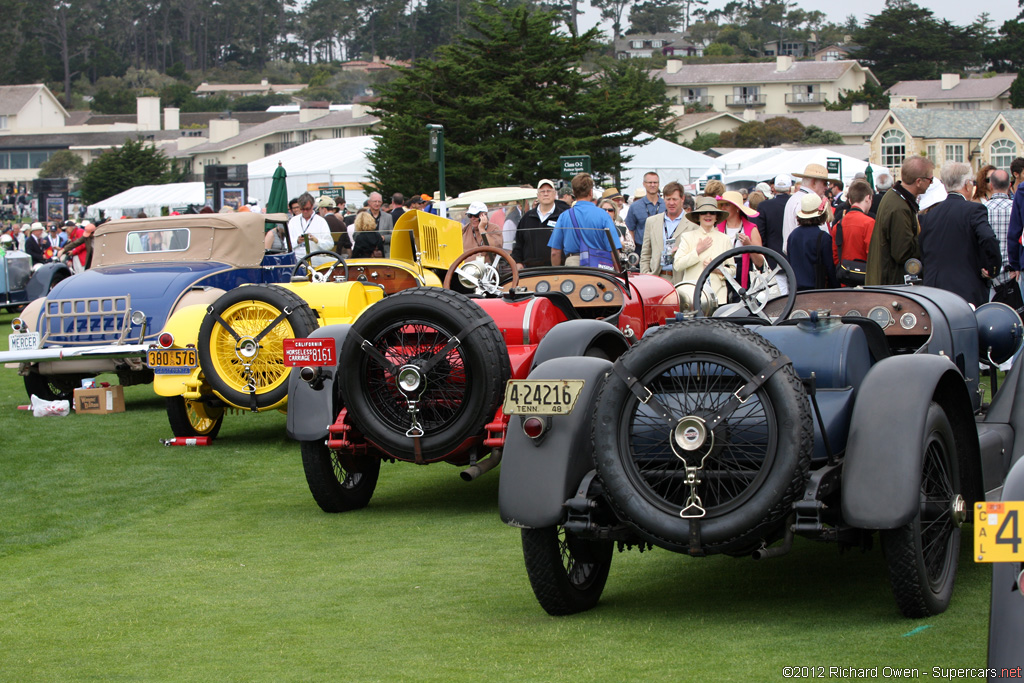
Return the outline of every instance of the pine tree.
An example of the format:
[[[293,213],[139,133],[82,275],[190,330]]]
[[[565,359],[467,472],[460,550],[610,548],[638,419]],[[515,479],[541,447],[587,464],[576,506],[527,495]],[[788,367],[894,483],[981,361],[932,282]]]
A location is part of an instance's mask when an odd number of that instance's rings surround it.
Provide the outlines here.
[[[669,113],[663,82],[653,80],[640,67],[615,63],[589,76],[580,67],[585,56],[596,47],[596,29],[575,37],[556,32],[557,15],[522,5],[506,8],[487,2],[469,18],[475,35],[439,49],[434,60],[421,60],[383,88],[376,112],[382,124],[375,149],[370,155],[373,183],[386,193],[400,191],[407,194],[430,191],[437,187],[437,168],[428,159],[428,124],[441,124],[445,130],[446,191],[451,195],[482,187],[534,183],[541,177],[558,177],[561,155],[591,155],[593,171],[614,174],[624,159],[620,147],[630,146],[638,133],[665,134]]]

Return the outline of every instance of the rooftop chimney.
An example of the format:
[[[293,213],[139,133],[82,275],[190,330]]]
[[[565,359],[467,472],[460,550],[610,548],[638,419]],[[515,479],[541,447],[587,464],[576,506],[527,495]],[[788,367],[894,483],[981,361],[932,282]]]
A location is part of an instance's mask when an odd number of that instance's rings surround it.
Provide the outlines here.
[[[137,97],[137,130],[144,131],[160,130],[160,99],[157,97]]]
[[[789,70],[793,64],[793,60],[792,56],[782,55],[778,55],[776,62],[776,72],[783,72]]]
[[[682,60],[674,59],[669,59],[666,63],[666,74],[674,74],[678,73],[681,69],[682,65]]]
[[[869,105],[864,103],[860,103],[856,104],[853,104],[851,108],[851,119],[852,123],[863,123],[867,121],[869,116]]]
[[[180,127],[180,112],[179,108],[164,108],[164,130],[178,130]]]
[[[957,74],[942,74],[941,79],[941,88],[943,91],[952,89],[958,85],[960,81],[960,76]]]
[[[209,143],[215,143],[238,135],[240,130],[239,120],[235,119],[211,119],[209,122]]]

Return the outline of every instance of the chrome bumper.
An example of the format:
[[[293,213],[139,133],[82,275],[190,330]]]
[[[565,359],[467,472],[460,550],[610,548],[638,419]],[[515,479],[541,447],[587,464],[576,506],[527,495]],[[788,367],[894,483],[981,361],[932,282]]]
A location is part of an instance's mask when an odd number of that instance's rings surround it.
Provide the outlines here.
[[[147,343],[131,345],[105,345],[43,348],[33,350],[0,352],[0,363],[30,363],[51,361],[93,359],[107,359],[145,357],[147,352],[151,345]]]

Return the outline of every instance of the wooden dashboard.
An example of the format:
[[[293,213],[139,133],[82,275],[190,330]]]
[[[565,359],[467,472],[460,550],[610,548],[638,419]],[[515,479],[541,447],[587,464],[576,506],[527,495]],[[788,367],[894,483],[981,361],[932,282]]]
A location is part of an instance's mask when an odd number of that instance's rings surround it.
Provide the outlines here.
[[[608,280],[600,276],[576,272],[549,273],[521,276],[518,286],[542,294],[550,292],[560,292],[566,296],[574,308],[621,308],[625,302],[620,288]]]
[[[798,293],[793,311],[789,318],[806,317],[812,311],[829,311],[831,315],[865,317],[875,321],[888,336],[931,336],[932,324],[929,314],[920,304],[897,293],[874,291],[851,288],[842,288],[833,290]],[[768,303],[764,310],[769,316],[776,317],[784,306],[785,296]]]

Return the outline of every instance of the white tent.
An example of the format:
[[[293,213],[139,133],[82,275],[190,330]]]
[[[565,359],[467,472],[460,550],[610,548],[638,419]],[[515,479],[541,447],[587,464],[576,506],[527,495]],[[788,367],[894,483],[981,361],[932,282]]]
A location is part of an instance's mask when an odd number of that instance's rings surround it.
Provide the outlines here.
[[[727,173],[723,179],[728,187],[748,186],[760,181],[773,179],[780,174],[802,173],[808,164],[818,164],[825,167],[828,158],[838,158],[842,161],[840,177],[845,184],[850,184],[857,172],[865,172],[869,162],[823,148],[812,148],[797,150],[781,150],[778,154]],[[887,170],[881,166],[872,164],[874,177]]]
[[[715,162],[710,157],[680,145],[646,134],[642,134],[636,138],[641,145],[623,150],[633,158],[624,164],[622,172],[620,192],[631,197],[636,188],[641,188],[644,174],[652,171],[658,173],[661,186],[673,180],[686,186]]]
[[[367,197],[360,184],[369,182],[370,165],[366,155],[376,144],[371,136],[356,137],[316,140],[255,161],[248,164],[249,194],[259,199],[261,205],[265,204],[270,192],[273,174],[280,161],[287,173],[288,198],[293,198],[306,191],[311,183],[345,187],[345,197],[350,207],[359,207]]]
[[[189,205],[202,205],[205,201],[205,186],[203,182],[189,182],[158,185],[145,185],[132,188],[89,206],[89,216],[97,218],[101,209],[107,217],[119,217],[127,213],[133,215],[142,210],[149,216],[160,216],[162,208],[183,208]]]

